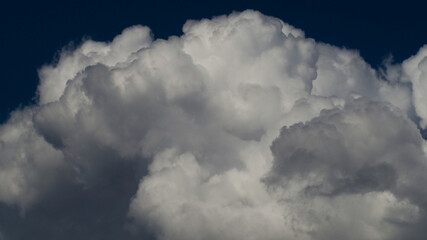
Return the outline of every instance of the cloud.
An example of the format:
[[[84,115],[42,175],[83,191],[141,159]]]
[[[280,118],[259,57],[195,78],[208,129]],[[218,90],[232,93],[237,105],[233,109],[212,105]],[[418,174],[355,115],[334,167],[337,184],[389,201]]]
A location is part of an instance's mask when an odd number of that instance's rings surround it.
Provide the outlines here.
[[[402,75],[400,81],[405,82],[410,82],[413,87],[413,95],[412,95],[415,108],[417,114],[421,119],[420,126],[425,129],[427,125],[427,110],[425,106],[426,97],[427,81],[427,47],[423,46],[417,54],[406,60],[402,64]]]
[[[261,238],[272,239],[278,239],[292,236],[292,231],[285,226],[281,208],[273,201],[265,190],[262,184],[245,171],[240,171],[233,169],[207,178],[196,158],[190,153],[184,153],[178,156],[175,149],[168,149],[156,156],[150,167],[150,175],[144,178],[139,187],[138,192],[130,207],[131,216],[155,229],[158,234],[159,239],[184,239],[193,238],[216,239],[220,238],[227,239],[257,239]]]
[[[421,102],[423,93],[423,50],[402,64],[388,65],[382,73],[370,67],[356,51],[331,46],[305,37],[303,32],[277,19],[250,10],[198,21],[188,21],[183,27],[183,35],[153,40],[148,27],[136,26],[126,29],[110,43],[87,41],[74,50],[63,50],[57,63],[39,69],[38,104],[13,112],[11,119],[0,128],[0,200],[5,206],[0,211],[13,218],[15,206],[25,214],[13,221],[24,225],[29,235],[38,235],[44,238],[115,239],[120,238],[199,239],[329,239],[333,237],[365,239],[398,239],[411,231],[415,239],[424,232],[420,226],[425,223],[426,193],[417,183],[425,181],[426,145],[416,124],[426,118]],[[58,230],[42,231],[43,225],[34,230],[36,220],[41,218],[46,225],[59,224]],[[5,221],[0,221],[0,226],[8,226],[7,236],[18,236],[17,228]]]
[[[0,139],[1,159],[0,164],[1,168],[0,173],[0,201],[9,205],[16,204],[20,205],[23,210],[31,204],[40,194],[48,189],[51,184],[49,177],[60,177],[56,174],[62,170],[63,161],[63,157],[62,153],[54,148],[49,144],[35,131],[31,117],[35,109],[28,108],[23,110],[13,112],[7,124],[0,127]]]
[[[273,167],[264,181],[270,187],[283,193],[282,200],[287,201],[300,211],[297,216],[307,216],[306,222],[311,223],[311,233],[315,239],[329,239],[333,237],[348,238],[357,235],[359,239],[372,239],[375,235],[383,239],[390,239],[398,229],[405,230],[405,228],[395,223],[412,224],[418,220],[426,203],[426,191],[416,183],[427,181],[425,155],[423,151],[424,141],[415,125],[401,111],[387,104],[362,100],[355,100],[347,103],[343,109],[325,110],[317,117],[308,122],[296,124],[282,129],[280,135],[273,143],[271,147],[274,157]]]
[[[68,80],[72,80],[79,73],[89,66],[99,64],[103,64],[107,66],[114,66],[123,62],[128,62],[132,60],[132,54],[140,49],[148,47],[151,43],[150,28],[139,26],[134,26],[126,29],[110,43],[96,42],[91,40],[87,40],[77,50],[63,50],[60,55],[59,61],[54,65],[44,65],[39,71],[40,84],[38,85],[39,100],[40,105],[59,100],[63,94]]]

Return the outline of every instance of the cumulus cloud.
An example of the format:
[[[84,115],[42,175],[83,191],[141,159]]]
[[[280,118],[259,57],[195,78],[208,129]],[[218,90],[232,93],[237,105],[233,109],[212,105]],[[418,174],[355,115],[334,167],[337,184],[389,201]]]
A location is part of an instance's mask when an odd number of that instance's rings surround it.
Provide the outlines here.
[[[57,172],[61,171],[63,163],[63,156],[61,152],[50,145],[35,131],[31,117],[36,109],[27,108],[21,111],[13,112],[7,124],[0,127],[0,139],[1,159],[0,164],[1,168],[0,173],[0,199],[3,203],[10,204],[18,204],[24,209],[34,201],[42,192],[47,190],[51,184],[50,177],[57,177]]]
[[[377,71],[364,61],[357,51],[340,48],[306,38],[303,32],[277,19],[251,10],[198,21],[190,20],[183,27],[183,35],[153,40],[149,28],[141,26],[128,27],[110,43],[87,41],[74,50],[64,50],[57,63],[39,69],[38,104],[13,113],[11,117],[0,129],[0,201],[9,209],[17,206],[30,219],[43,218],[49,224],[60,216],[61,230],[48,236],[65,239],[68,232],[85,233],[85,237],[108,239],[120,236],[128,238],[191,239],[401,239],[410,232],[415,240],[424,233],[420,226],[425,222],[426,192],[418,183],[426,181],[426,144],[416,124],[424,129],[427,116],[422,102],[426,89],[425,48],[402,64],[387,64],[385,71]],[[111,234],[89,234],[92,229],[110,229]],[[89,213],[78,201],[92,207]],[[51,209],[50,215],[40,209]]]
[[[402,64],[402,75],[400,80],[403,82],[409,82],[412,84],[413,94],[412,96],[417,116],[421,118],[420,125],[424,130],[427,126],[427,110],[425,104],[426,99],[427,79],[427,47],[423,46],[416,55],[406,60]]]
[[[300,211],[299,216],[307,215],[306,222],[311,223],[314,239],[328,239],[338,236],[346,239],[356,235],[358,239],[371,239],[375,236],[381,239],[390,239],[399,226],[396,222],[409,224],[417,221],[426,202],[426,190],[416,183],[427,181],[425,156],[423,150],[423,141],[415,124],[398,110],[386,104],[355,100],[347,103],[343,109],[324,110],[319,116],[305,123],[296,124],[282,129],[279,137],[273,142],[271,149],[275,158],[272,169],[264,181],[273,189],[279,188],[283,199],[289,201]],[[353,223],[355,216],[357,221]]]

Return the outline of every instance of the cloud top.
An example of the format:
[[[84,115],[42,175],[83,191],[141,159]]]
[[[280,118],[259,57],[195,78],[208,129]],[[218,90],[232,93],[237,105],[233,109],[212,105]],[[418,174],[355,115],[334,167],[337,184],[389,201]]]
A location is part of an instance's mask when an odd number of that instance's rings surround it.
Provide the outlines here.
[[[426,144],[419,131],[426,126],[427,113],[422,99],[427,88],[425,46],[414,56],[400,64],[388,64],[382,72],[370,67],[356,51],[335,47],[305,37],[303,32],[279,20],[248,9],[243,12],[197,21],[188,21],[183,27],[183,35],[153,40],[148,27],[136,26],[126,29],[110,43],[87,41],[73,50],[63,50],[57,63],[40,68],[39,100],[37,104],[14,112],[6,123],[0,127],[0,202],[10,207],[17,206],[32,217],[48,198],[61,200],[57,194],[68,193],[70,198],[83,195],[111,197],[103,199],[112,210],[107,217],[122,220],[106,224],[105,228],[126,232],[129,238],[149,234],[159,239],[400,239],[407,234],[419,240],[424,233],[421,227],[425,222],[426,192],[418,183],[426,181]],[[98,198],[86,197],[87,204],[102,209]],[[56,212],[64,218],[69,219],[69,213]],[[85,228],[84,224],[74,223],[78,229]],[[75,206],[77,215],[85,209]],[[54,218],[42,216],[53,222]]]

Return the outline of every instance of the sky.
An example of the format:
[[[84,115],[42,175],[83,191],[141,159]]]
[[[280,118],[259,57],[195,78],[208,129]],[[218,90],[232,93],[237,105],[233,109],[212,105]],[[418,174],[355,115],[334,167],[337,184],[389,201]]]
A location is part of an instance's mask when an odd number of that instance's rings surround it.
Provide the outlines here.
[[[0,10],[0,21],[2,32],[0,46],[2,54],[3,78],[8,80],[1,81],[0,120],[4,121],[8,117],[8,113],[19,106],[24,106],[33,102],[38,81],[37,70],[45,64],[51,63],[60,50],[70,44],[79,45],[85,37],[101,41],[109,41],[126,27],[137,24],[150,26],[156,38],[166,38],[171,35],[181,35],[182,26],[187,19],[201,19],[248,9],[259,10],[265,14],[277,17],[305,31],[307,36],[326,43],[358,50],[366,61],[375,68],[391,54],[398,63],[412,55],[425,43],[426,33],[422,29],[427,24],[421,1],[358,1],[350,3],[339,1],[255,1],[214,1],[204,2],[191,0],[187,1],[129,1],[119,4],[115,1],[66,1],[3,1]]]
[[[418,183],[427,181],[427,44],[426,20],[421,5],[410,1],[364,2],[347,3],[336,1],[227,1],[204,2],[196,1],[129,1],[121,3],[110,1],[15,2],[7,1],[0,7],[2,69],[0,117],[0,240],[30,239],[281,239],[314,240],[333,239],[424,239],[427,220],[427,191]]]

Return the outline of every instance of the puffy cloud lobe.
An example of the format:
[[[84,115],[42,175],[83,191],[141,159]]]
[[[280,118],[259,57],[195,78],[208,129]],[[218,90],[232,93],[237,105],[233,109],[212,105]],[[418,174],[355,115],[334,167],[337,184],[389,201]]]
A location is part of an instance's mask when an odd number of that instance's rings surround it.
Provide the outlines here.
[[[373,69],[360,57],[359,53],[353,50],[342,49],[326,44],[319,44],[319,59],[316,64],[317,68],[317,77],[313,83],[313,89],[312,94],[327,97],[335,96],[346,99],[350,96],[361,96],[378,101],[382,101],[389,102],[405,111],[410,112],[412,103],[411,98],[411,90],[406,84],[401,81],[393,81],[394,77],[390,74],[386,77],[385,81],[380,79],[377,72]]]
[[[109,66],[114,66],[122,62],[128,62],[132,60],[132,54],[140,49],[148,47],[151,42],[150,30],[147,27],[135,26],[126,29],[109,44],[89,40],[85,42],[77,50],[71,51],[64,50],[61,53],[59,61],[54,65],[46,65],[39,70],[40,84],[38,88],[39,98],[40,105],[56,101],[62,96],[68,80],[74,79],[78,73],[82,72],[86,67],[100,63]]]
[[[271,149],[275,158],[272,169],[264,181],[272,188],[279,188],[284,201],[290,201],[300,212],[298,216],[306,216],[306,221],[312,223],[311,233],[315,239],[329,239],[333,237],[350,238],[357,235],[359,239],[371,239],[375,236],[385,239],[391,238],[399,225],[395,222],[410,224],[418,221],[426,204],[426,190],[417,183],[426,181],[426,161],[423,149],[424,141],[414,123],[394,107],[380,103],[375,103],[364,100],[357,100],[347,103],[343,109],[325,110],[317,117],[306,123],[301,123],[282,128],[280,136],[273,143]],[[357,219],[356,224],[348,219]],[[369,209],[374,212],[364,212]]]
[[[51,178],[58,177],[57,173],[60,172],[63,164],[63,157],[62,153],[54,148],[49,144],[35,131],[32,120],[32,116],[35,109],[28,108],[21,111],[17,111],[13,112],[7,124],[0,127],[0,150],[1,154],[0,169],[0,201],[10,205],[19,204],[24,211],[42,192],[47,191],[51,184]]]
[[[40,70],[39,105],[16,111],[0,131],[1,163],[0,202],[24,208],[58,192],[57,178],[72,182],[61,186],[69,186],[80,182],[83,191],[101,193],[107,196],[125,186],[132,168],[136,177],[134,185],[141,179],[134,198],[128,198],[133,186],[110,200],[129,203],[129,217],[134,221],[132,229],[150,228],[159,239],[327,239],[334,237],[365,239],[390,239],[404,232],[396,222],[412,225],[424,222],[425,192],[415,184],[425,180],[425,143],[416,127],[406,116],[415,108],[417,117],[425,119],[418,96],[422,96],[422,74],[409,75],[417,71],[410,68],[422,57],[411,58],[401,66],[417,91],[404,81],[398,65],[395,76],[389,71],[381,76],[362,59],[357,52],[319,43],[304,37],[304,33],[278,19],[251,10],[199,21],[188,21],[183,28],[184,35],[152,41],[148,27],[137,26],[126,29],[110,43],[87,41],[73,51],[64,50],[56,64],[45,66]],[[101,191],[115,176],[112,169],[126,169],[116,181],[122,181],[108,191]]]
[[[270,239],[280,239],[294,236],[291,230],[286,227],[280,208],[270,197],[265,190],[262,184],[246,172],[233,169],[207,178],[203,170],[193,155],[187,152],[179,155],[175,149],[168,149],[156,156],[150,167],[150,175],[144,178],[140,185],[138,192],[130,207],[130,215],[154,228],[158,234],[159,239],[187,239],[192,238],[215,239],[257,239],[261,238]]]
[[[109,67],[103,64],[98,64],[88,67],[75,78],[68,83],[61,98],[55,102],[43,105],[36,115],[34,120],[36,127],[50,143],[62,149],[69,161],[79,161],[77,165],[91,164],[98,159],[108,157],[103,155],[90,157],[93,161],[86,161],[85,156],[106,151],[93,151],[94,148],[103,148],[117,152],[123,158],[144,157],[149,158],[167,148],[174,147],[200,154],[200,158],[213,172],[242,164],[235,150],[240,148],[241,143],[247,140],[259,140],[272,124],[276,124],[281,113],[292,107],[294,101],[302,95],[308,95],[309,84],[315,76],[315,58],[314,41],[284,35],[281,22],[276,20],[271,24],[263,18],[270,19],[252,11],[247,13],[230,17],[236,21],[235,26],[228,27],[235,30],[237,26],[247,26],[238,29],[243,32],[227,35],[228,28],[221,26],[224,21],[217,21],[218,36],[213,36],[208,45],[202,47],[206,52],[193,52],[201,43],[200,29],[186,25],[184,29],[189,32],[180,38],[173,37],[167,41],[159,40],[153,43],[150,48],[141,50],[133,54],[135,59]],[[264,25],[268,26],[267,30],[261,28],[261,32],[247,39],[240,39],[252,31],[252,25]],[[250,59],[247,55],[246,48],[259,48],[250,62],[236,61],[242,58]],[[233,49],[233,42],[245,40],[248,46],[241,49]],[[296,59],[277,61],[278,55],[292,54]],[[278,36],[259,40],[257,35],[272,32]],[[224,47],[224,42],[230,44],[229,49],[213,54],[213,50]],[[300,68],[303,74],[286,72],[283,68],[291,69]],[[261,75],[273,75],[268,79],[262,80]],[[221,71],[216,70],[216,64],[220,64]],[[259,113],[265,117],[258,119]],[[271,63],[275,66],[267,68]]]
[[[273,183],[282,178],[300,177],[304,179],[320,177],[319,185],[311,185],[322,195],[337,195],[348,192],[352,193],[391,190],[402,185],[406,188],[412,186],[424,176],[425,164],[423,149],[423,140],[416,126],[399,111],[387,105],[361,100],[357,100],[352,102],[348,102],[343,109],[335,109],[322,111],[319,117],[315,118],[309,122],[296,124],[282,129],[280,137],[273,142],[272,151],[275,156],[275,161],[270,179]],[[403,183],[399,182],[399,171],[406,172],[411,169],[416,169],[420,172],[411,171],[412,182],[406,176]]]
[[[421,118],[420,125],[423,129],[427,127],[427,109],[425,104],[426,100],[427,82],[427,47],[423,46],[417,54],[406,60],[402,64],[402,72],[401,81],[406,82],[410,82],[412,85],[413,93],[412,97],[417,115]]]

